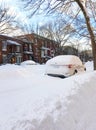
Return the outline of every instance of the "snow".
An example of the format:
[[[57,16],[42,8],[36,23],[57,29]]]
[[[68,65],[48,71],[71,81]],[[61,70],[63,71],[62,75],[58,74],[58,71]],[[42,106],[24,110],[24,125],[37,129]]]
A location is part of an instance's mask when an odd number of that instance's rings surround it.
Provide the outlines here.
[[[46,74],[57,75],[64,77],[67,77],[72,75],[76,72],[78,72],[85,71],[85,67],[82,62],[79,58],[80,57],[78,57],[74,55],[61,55],[57,56],[47,61],[46,64],[47,68],[46,66]]]
[[[21,46],[22,45],[16,42],[11,40],[7,40],[7,44],[11,45],[10,44]]]
[[[95,130],[96,128],[96,75],[96,71],[91,70],[83,73],[77,74],[68,78],[63,79],[55,77],[53,77],[45,75],[45,73],[46,65],[38,65],[40,64],[34,65],[14,65],[6,64],[8,65],[4,65],[0,66],[0,130]],[[86,67],[91,67],[89,63],[86,63]]]
[[[72,64],[75,65],[73,64],[78,65],[82,65],[82,63],[80,59],[78,59],[80,58],[74,55],[60,55],[58,56],[57,56],[49,60],[48,60],[46,64],[49,65],[55,64],[58,65],[67,65]]]
[[[35,65],[36,63],[36,62],[31,60],[28,60],[24,61],[20,64],[23,65]]]
[[[85,63],[85,64],[87,71],[92,71],[93,69],[93,61],[89,61]]]

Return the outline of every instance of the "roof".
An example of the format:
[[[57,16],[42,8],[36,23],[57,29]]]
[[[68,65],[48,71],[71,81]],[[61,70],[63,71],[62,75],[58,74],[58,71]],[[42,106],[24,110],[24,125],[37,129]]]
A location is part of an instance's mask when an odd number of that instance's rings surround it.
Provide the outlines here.
[[[39,35],[40,34],[30,33],[32,34],[28,34],[16,36],[16,38],[24,37],[22,38],[27,37],[32,37],[33,36],[40,39],[51,41],[55,43],[60,43],[56,41],[46,37]]]

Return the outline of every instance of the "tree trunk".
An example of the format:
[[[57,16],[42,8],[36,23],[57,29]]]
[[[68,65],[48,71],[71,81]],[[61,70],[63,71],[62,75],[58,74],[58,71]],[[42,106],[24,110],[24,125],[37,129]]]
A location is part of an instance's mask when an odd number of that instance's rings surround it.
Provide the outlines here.
[[[85,7],[80,0],[75,0],[81,9],[84,15],[87,27],[87,28],[89,32],[92,46],[93,59],[94,63],[94,70],[96,70],[96,45],[95,36],[91,26],[90,19],[90,17],[89,17]]]

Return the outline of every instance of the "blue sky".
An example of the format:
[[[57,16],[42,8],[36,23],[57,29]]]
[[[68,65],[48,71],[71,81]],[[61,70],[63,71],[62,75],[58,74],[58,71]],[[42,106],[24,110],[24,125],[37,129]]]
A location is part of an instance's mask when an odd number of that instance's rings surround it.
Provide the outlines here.
[[[4,5],[5,7],[9,7],[9,12],[11,16],[12,14],[16,14],[17,15],[17,18],[20,18],[23,22],[26,16],[26,14],[24,14],[22,8],[20,8],[20,5],[22,7],[21,4],[19,0],[0,0],[0,4],[1,2],[4,3]],[[3,2],[2,1],[3,1]]]
[[[22,26],[22,23],[24,25],[30,23],[31,23],[31,24],[36,30],[37,23],[39,26],[45,24],[48,20],[52,21],[53,20],[54,22],[54,16],[49,17],[47,18],[48,17],[43,17],[43,15],[38,16],[40,15],[35,15],[30,19],[27,18],[27,12],[26,12],[22,9],[24,8],[21,2],[20,1],[20,0],[0,0],[0,3],[2,3],[2,1],[4,2],[5,6],[10,8],[10,11],[9,12],[11,16],[13,12],[14,13],[17,15],[18,20]],[[13,31],[12,34],[13,36]],[[20,31],[22,31],[21,29]],[[21,35],[21,32],[20,33]]]
[[[0,3],[3,1],[3,2],[5,6],[10,8],[10,14],[14,13],[15,15],[16,13],[17,17],[20,21],[21,22],[23,23],[21,24],[27,24],[29,22],[30,23],[37,24],[38,22],[38,25],[42,25],[42,24],[46,23],[47,19],[45,16],[44,18],[42,14],[42,16],[40,15],[41,16],[37,15],[31,16],[33,17],[29,20],[27,16],[27,12],[23,10],[25,9],[22,8],[24,8],[21,2],[19,1],[21,0],[4,0],[0,0]]]
[[[6,12],[10,15],[13,15],[14,17],[14,14],[17,16],[16,19],[18,21],[19,25],[20,26],[24,28],[24,27],[26,28],[23,30],[26,30],[26,29],[29,30],[29,34],[31,30],[31,33],[33,29],[34,32],[37,31],[37,24],[38,26],[39,27],[47,24],[45,23],[48,23],[48,20],[51,21],[53,20],[54,22],[54,17],[52,16],[46,17],[42,14],[43,15],[35,15],[33,16],[29,19],[27,14],[29,14],[29,12],[26,12],[24,9],[22,2],[19,0],[0,0],[0,4],[3,3],[2,5],[6,6],[4,7],[9,7],[10,11],[9,9],[9,12]],[[24,32],[24,31],[22,31],[22,29],[19,29],[17,33],[20,32],[20,34]],[[14,35],[13,33],[10,35]],[[31,25],[31,29],[30,27]]]

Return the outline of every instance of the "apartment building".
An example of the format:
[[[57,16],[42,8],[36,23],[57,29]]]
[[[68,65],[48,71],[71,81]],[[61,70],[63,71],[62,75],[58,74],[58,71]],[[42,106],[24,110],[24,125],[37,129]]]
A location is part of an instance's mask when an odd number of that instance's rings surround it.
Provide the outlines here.
[[[0,64],[13,63],[17,63],[18,64],[22,61],[21,57],[22,59],[22,53],[23,49],[22,51],[22,45],[14,39],[14,38],[3,35],[0,35]]]
[[[32,55],[33,56],[29,57],[28,56],[28,52],[26,57],[23,57],[23,61],[26,60],[27,60],[27,56],[29,60],[31,57],[32,59],[33,60],[39,63],[44,63],[49,59],[57,55],[58,55],[58,53],[59,43],[53,40],[51,40],[49,39],[33,33],[32,34],[24,35],[16,37],[17,38],[20,40],[23,40],[21,41],[26,42],[26,46],[24,43],[25,48],[28,50],[28,47],[31,51],[32,49]]]
[[[39,63],[44,63],[49,59],[55,56],[56,55],[58,55],[58,51],[59,43],[57,43],[57,42],[43,37],[33,33],[33,34],[24,35],[15,37],[15,38],[2,35],[0,35],[0,64],[13,63],[19,64],[23,61],[28,60],[33,60]]]

